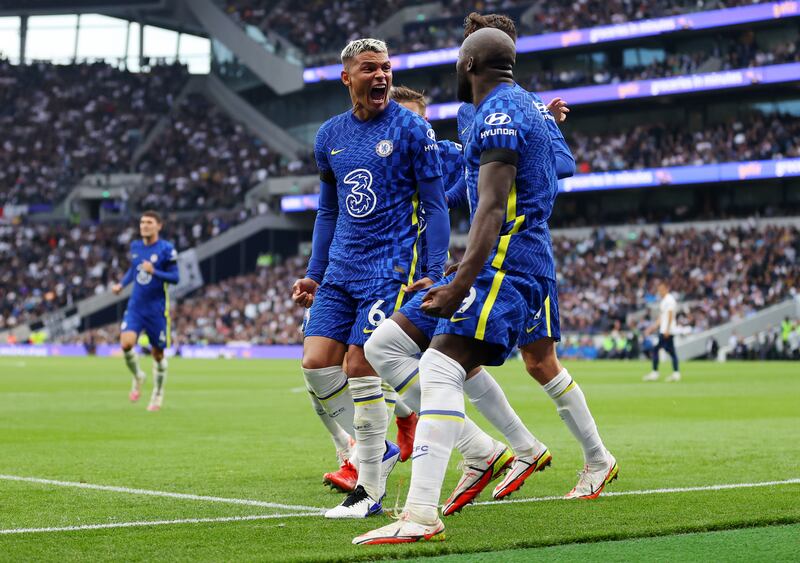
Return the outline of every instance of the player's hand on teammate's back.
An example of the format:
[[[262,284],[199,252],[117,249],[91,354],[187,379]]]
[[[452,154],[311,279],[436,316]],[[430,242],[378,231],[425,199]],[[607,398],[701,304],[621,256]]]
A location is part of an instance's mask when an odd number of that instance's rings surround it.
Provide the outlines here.
[[[445,272],[445,276],[448,276],[452,274],[457,272],[460,263],[456,263],[447,267],[446,271]]]
[[[415,292],[426,289],[432,286],[434,282],[428,277],[423,277],[405,288],[404,291],[406,293],[410,293]]]
[[[452,282],[447,284],[432,288],[428,292],[423,299],[421,308],[424,313],[434,316],[445,318],[451,317],[459,308],[469,289],[462,289]]]
[[[112,291],[114,294],[118,294],[122,291],[123,287],[120,283],[117,283],[112,286]]]
[[[553,116],[557,123],[563,123],[567,118],[567,114],[571,111],[567,106],[567,102],[560,98],[556,97],[547,104],[547,108]]]
[[[153,273],[155,269],[152,263],[148,261],[144,261],[141,263],[141,267],[146,273],[151,274]]]
[[[292,290],[292,298],[295,303],[305,308],[309,308],[313,303],[315,293],[319,285],[317,282],[310,278],[303,278],[297,280],[294,284]]]

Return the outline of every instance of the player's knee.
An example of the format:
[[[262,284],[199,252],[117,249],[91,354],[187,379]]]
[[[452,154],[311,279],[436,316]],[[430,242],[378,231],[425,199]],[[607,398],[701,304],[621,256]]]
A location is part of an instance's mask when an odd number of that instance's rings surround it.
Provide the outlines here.
[[[380,325],[367,341],[363,347],[364,355],[367,361],[374,368],[378,370],[388,362],[391,355],[391,348],[388,346],[389,342],[387,331],[383,328],[387,326],[388,320]]]
[[[348,354],[345,369],[346,375],[349,377],[354,377],[371,375],[375,375],[375,371],[373,367],[366,358],[362,352],[358,354]]]
[[[419,347],[400,325],[391,319],[387,319],[374,332],[364,345],[364,354],[367,360],[379,372],[383,367],[387,367],[398,361],[415,355],[420,351]]]
[[[301,364],[303,369],[311,370],[314,369],[322,369],[332,367],[329,362],[327,358],[321,356],[315,355],[304,355]]]
[[[522,354],[527,372],[539,383],[545,383],[551,379],[560,372],[561,368],[556,355],[554,346],[540,346],[524,349]]]

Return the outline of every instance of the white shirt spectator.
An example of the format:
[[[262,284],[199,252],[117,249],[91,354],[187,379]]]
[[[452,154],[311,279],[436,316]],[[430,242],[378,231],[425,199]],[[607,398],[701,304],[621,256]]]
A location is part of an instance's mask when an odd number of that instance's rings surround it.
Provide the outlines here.
[[[675,321],[677,310],[677,301],[671,293],[667,293],[662,299],[659,306],[659,330],[660,334],[667,334],[672,335],[675,327]]]

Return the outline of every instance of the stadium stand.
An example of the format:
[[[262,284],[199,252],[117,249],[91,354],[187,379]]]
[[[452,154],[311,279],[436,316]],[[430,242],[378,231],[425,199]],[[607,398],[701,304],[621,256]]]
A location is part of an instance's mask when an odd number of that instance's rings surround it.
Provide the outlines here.
[[[630,331],[640,332],[648,322],[642,313],[657,301],[654,284],[661,279],[669,279],[683,307],[677,321],[683,333],[699,332],[734,319],[744,319],[758,310],[792,296],[800,284],[800,267],[797,262],[800,251],[800,230],[793,227],[744,226],[735,228],[702,230],[689,227],[676,233],[638,231],[623,235],[611,235],[600,229],[587,239],[554,236],[554,248],[559,266],[559,296],[562,331],[577,339],[597,334]],[[236,342],[255,344],[300,344],[303,311],[293,306],[285,289],[304,273],[305,258],[293,257],[282,263],[206,286],[176,307],[174,316],[177,342],[185,344],[218,344]],[[115,328],[108,325],[92,336],[100,342],[113,337]],[[614,347],[608,357],[629,357],[627,337],[624,352]],[[452,249],[454,260],[459,258],[464,249]],[[686,272],[685,276],[674,276],[672,272]]]
[[[21,66],[0,59],[0,128],[4,132],[0,146],[0,206],[58,202],[84,174],[129,172],[134,150],[161,116],[167,113],[174,99],[187,77],[186,68],[180,65],[154,66],[147,73],[126,72],[104,63],[57,65],[43,63]]]
[[[81,299],[108,291],[124,272],[127,267],[127,251],[129,242],[139,234],[129,223],[105,223],[97,225],[75,225],[40,223],[0,224],[0,330],[13,327],[77,302]],[[217,212],[209,211],[187,218],[167,217],[164,233],[182,251],[221,234],[248,217],[248,212]]]
[[[270,148],[200,94],[194,93],[186,97],[174,110],[170,116],[170,126],[158,138],[138,164],[138,170],[149,175],[153,179],[135,202],[139,208],[163,208],[181,211],[231,208],[241,203],[247,190],[268,177],[314,172],[316,168],[310,154],[301,159],[286,159]]]
[[[745,33],[728,42],[716,42],[711,50],[698,48],[690,52],[666,53],[663,60],[656,60],[648,64],[612,67],[605,63],[585,58],[570,67],[556,70],[544,68],[519,73],[519,81],[535,92],[586,86],[617,83],[675,76],[691,75],[709,64],[709,59],[717,59],[717,64],[707,68],[716,71],[756,67],[800,61],[800,40],[786,43],[779,43],[767,48],[760,49],[751,38],[752,34]],[[432,102],[450,102],[456,99],[454,82],[436,75],[425,89]]]
[[[567,134],[567,139],[575,157],[578,173],[670,166],[693,165],[727,162],[795,157],[800,156],[800,117],[778,113],[766,114],[755,112],[732,117],[722,123],[706,125],[693,131],[682,124],[651,123],[630,127],[622,131],[604,131],[595,135],[573,130]]]
[[[518,29],[520,35],[536,34],[627,22],[695,11],[708,10],[750,4],[747,0],[713,0],[696,2],[685,0],[654,0],[647,2],[633,2],[622,0],[607,2],[588,0],[562,4],[516,0],[490,0],[478,4],[460,1],[442,3],[436,12],[437,16],[407,23],[398,37],[390,37],[393,52],[397,53],[457,47],[463,38],[463,21],[466,14],[474,10],[486,13],[497,12],[507,14],[518,20],[524,12],[531,9],[532,17],[521,19]],[[372,30],[400,9],[431,3],[418,0],[394,0],[390,2],[366,3],[350,0],[333,3],[311,2],[299,5],[285,0],[229,0],[226,11],[238,22],[281,33],[292,43],[303,51],[308,65],[337,63],[342,44],[367,30]]]

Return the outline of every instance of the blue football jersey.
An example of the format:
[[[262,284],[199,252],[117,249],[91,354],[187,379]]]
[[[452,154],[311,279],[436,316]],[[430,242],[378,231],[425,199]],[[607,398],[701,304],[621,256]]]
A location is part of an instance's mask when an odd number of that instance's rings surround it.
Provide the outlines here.
[[[386,109],[375,118],[365,122],[358,120],[350,110],[325,122],[317,133],[315,144],[315,156],[321,175],[331,174],[335,177],[339,210],[324,278],[331,281],[348,281],[378,278],[387,278],[406,281],[415,277],[422,266],[414,249],[419,233],[419,196],[416,188],[419,181],[440,177],[442,173],[438,146],[433,130],[424,118],[392,101]]]
[[[552,142],[562,147],[565,151],[569,150],[562,132],[543,100],[535,92],[528,92],[533,103],[545,120],[550,136]],[[470,134],[475,113],[474,105],[465,103],[459,107],[457,115],[457,125],[462,146],[468,144]]]
[[[457,114],[457,126],[459,139],[462,145],[465,146],[469,143],[470,135],[475,114],[475,109],[473,105],[468,103],[463,103],[459,108]]]
[[[463,175],[464,165],[462,145],[448,140],[441,140],[437,142],[440,148],[439,153],[441,158],[442,174],[442,180],[443,186],[446,190],[453,186]]]
[[[167,289],[167,283],[148,273],[141,268],[143,260],[151,262],[156,270],[167,270],[175,265],[177,260],[177,252],[172,243],[162,239],[157,240],[153,245],[145,245],[141,239],[132,241],[130,260],[131,267],[135,273],[132,292],[128,304],[128,309],[143,312],[162,312],[166,310],[168,298]]]
[[[466,177],[472,218],[478,199],[477,189],[481,154],[492,149],[506,149],[518,153],[517,175],[508,198],[506,220],[488,262],[492,267],[522,274],[530,274],[555,279],[555,268],[548,222],[558,190],[553,148],[548,127],[540,111],[531,101],[529,93],[518,85],[500,84],[476,108],[469,144],[465,148],[467,171]]]

